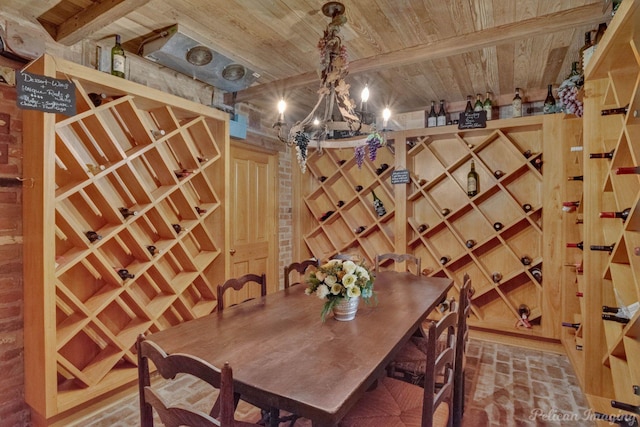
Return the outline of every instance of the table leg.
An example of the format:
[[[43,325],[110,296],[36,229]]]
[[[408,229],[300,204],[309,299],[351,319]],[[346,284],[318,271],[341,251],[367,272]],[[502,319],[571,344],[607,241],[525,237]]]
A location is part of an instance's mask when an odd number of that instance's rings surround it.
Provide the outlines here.
[[[278,427],[279,425],[279,414],[280,412],[278,408],[272,407],[270,409],[269,423],[269,427]]]

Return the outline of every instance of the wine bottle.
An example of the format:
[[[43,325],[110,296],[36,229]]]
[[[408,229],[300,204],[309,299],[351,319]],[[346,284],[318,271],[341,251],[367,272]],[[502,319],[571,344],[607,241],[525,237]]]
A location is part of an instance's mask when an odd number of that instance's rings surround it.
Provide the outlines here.
[[[440,108],[438,113],[437,122],[437,126],[445,126],[447,121],[447,116],[445,108],[445,102],[444,100],[440,100]]]
[[[572,146],[571,148],[570,146],[570,151],[573,152],[580,152],[584,150],[584,147],[582,146]]]
[[[447,208],[443,208],[442,210],[441,208],[441,213],[444,217],[445,216],[449,215],[451,211]]]
[[[620,409],[622,410],[640,415],[640,406],[626,403],[615,400],[611,400],[611,405],[613,408]]]
[[[448,263],[450,261],[450,257],[448,256],[442,256],[440,259],[440,264],[444,265]]]
[[[475,169],[475,165],[474,160],[471,160],[470,170],[467,177],[467,191],[468,197],[472,197],[478,195],[479,182],[478,175]]]
[[[125,219],[129,217],[130,216],[136,216],[138,215],[138,211],[132,211],[125,207],[120,207],[119,210],[122,215]]]
[[[523,212],[524,211],[526,213],[530,212],[532,209],[532,205],[528,203],[526,203],[522,205]]]
[[[583,218],[577,218],[575,221],[576,224],[583,224],[584,221]]]
[[[604,158],[605,159],[609,159],[613,158],[614,152],[616,150],[611,150],[610,152],[598,153],[590,153],[589,157],[591,158],[589,159],[600,159]]]
[[[497,231],[499,231],[503,228],[503,224],[500,222],[496,222],[493,224],[493,228]]]
[[[603,305],[602,308],[602,312],[607,313],[617,314],[620,310],[620,308],[618,307],[614,307]]]
[[[89,242],[93,243],[94,242],[102,239],[102,236],[100,235],[96,232],[92,230],[85,232],[85,236],[88,238]]]
[[[573,212],[576,208],[580,206],[580,201],[570,201],[568,202],[563,202],[562,205],[562,210],[565,212]]]
[[[152,129],[151,131],[152,135],[156,138],[160,138],[164,136],[166,133],[164,130],[160,129]]]
[[[602,319],[605,320],[614,321],[622,324],[626,324],[629,323],[630,319],[606,313],[602,313]]]
[[[147,245],[146,247],[149,252],[152,256],[158,253],[156,246],[152,245]]]
[[[606,422],[610,425],[615,425],[623,427],[638,427],[638,422],[637,418],[630,415],[620,414],[605,414],[600,412],[594,411],[594,420],[601,420]]]
[[[207,211],[207,209],[200,208],[199,206],[195,206],[195,209],[198,214],[201,215],[205,214]]]
[[[335,212],[331,210],[326,212],[319,218],[320,221],[324,221],[330,217],[330,216]]]
[[[634,166],[630,167],[621,167],[616,169],[616,173],[617,175],[628,174],[640,174],[640,166]]]
[[[193,172],[187,169],[180,169],[182,170],[178,170],[174,171],[177,178],[184,178],[192,174]]]
[[[183,229],[182,228],[180,224],[172,224],[172,226],[175,232],[179,234]]]
[[[376,174],[379,175],[380,175],[389,168],[389,165],[386,163],[382,163],[376,170]]]
[[[473,96],[469,95],[467,96],[467,100],[465,108],[465,114],[468,114],[473,112],[474,108],[471,101],[472,101],[472,97]]]
[[[529,149],[527,149],[527,150],[523,152],[523,156],[527,159],[530,158],[533,154],[531,150]]]
[[[429,226],[425,224],[420,224],[417,229],[419,233],[422,233],[427,230]]]
[[[590,250],[595,251],[605,251],[610,253],[613,251],[615,244],[610,244],[612,245],[590,245]]]
[[[521,263],[526,266],[531,264],[532,262],[532,261],[531,257],[525,255],[521,257]]]
[[[591,31],[587,31],[585,34],[585,41],[584,45],[580,48],[579,53],[579,64],[582,70],[582,74],[583,74],[592,53],[586,51],[592,46],[591,37]]]
[[[106,169],[107,168],[103,165],[86,164],[87,168],[88,171],[94,175],[96,175]]]
[[[555,99],[552,92],[552,86],[550,83],[548,86],[548,91],[543,106],[543,113],[546,114],[554,113],[555,111]]]
[[[571,176],[566,179],[569,181],[583,181],[583,175],[578,175],[580,176]]]
[[[487,121],[492,120],[492,111],[493,107],[492,102],[490,97],[492,93],[488,92],[487,91],[485,100],[483,104],[483,109],[486,113],[486,119]]]
[[[543,162],[541,156],[538,156],[530,162],[533,166],[535,168],[538,170],[541,170]]]
[[[496,179],[500,179],[504,174],[505,173],[501,170],[495,170],[493,174]]]
[[[359,185],[355,186],[355,191],[358,192],[362,191],[363,190],[363,186]]]
[[[520,88],[516,88],[515,91],[515,95],[512,101],[512,116],[515,117],[521,117],[522,115],[522,100],[520,94]]]
[[[121,45],[121,39],[120,35],[115,35],[115,44],[111,50],[111,74],[118,77],[125,78],[125,65],[126,59],[124,50]]]
[[[583,292],[576,292],[576,297],[582,297],[584,296]]]
[[[483,110],[483,103],[481,98],[481,94],[477,94],[476,97],[476,101],[474,105],[473,111],[476,112],[484,111]]]
[[[204,163],[208,161],[209,159],[205,157],[199,156],[198,155],[197,159],[199,163]]]
[[[616,13],[619,7],[622,2],[622,0],[613,0],[612,3],[611,17],[615,16]]]
[[[600,42],[607,28],[607,26],[606,22],[602,22],[604,23],[600,23],[596,32],[594,42],[594,46],[595,50]]]
[[[628,217],[630,212],[630,208],[627,208],[622,211],[616,212],[600,212],[599,217],[602,218],[621,218],[624,223]]]
[[[492,275],[492,279],[494,283],[499,283],[503,276],[502,275],[500,272],[494,272]]]
[[[340,199],[337,203],[337,207],[341,207],[344,206],[345,202],[341,200]]]
[[[427,180],[423,178],[419,178],[421,179],[418,179],[418,185],[423,186],[427,183]]]
[[[360,226],[355,229],[354,230],[355,233],[358,234],[362,233],[366,228],[366,226]]]
[[[127,269],[123,268],[116,268],[117,274],[119,275],[122,280],[131,279],[135,278],[135,275],[130,273],[129,272]]]
[[[542,283],[542,271],[540,268],[536,267],[535,267],[531,269],[530,272],[535,279],[540,283]]]
[[[88,95],[92,103],[95,107],[97,107],[101,105],[103,101],[107,97],[106,94],[102,93],[98,94],[99,93],[89,93]]]
[[[601,115],[603,116],[619,114],[626,115],[628,111],[629,107],[628,103],[625,107],[601,110]]]
[[[325,176],[321,176],[317,179],[321,182],[322,182],[326,181],[327,177]]]
[[[435,101],[431,100],[431,107],[427,117],[427,127],[436,127],[437,125],[437,117],[435,109]]]
[[[581,325],[580,323],[562,322],[562,326],[565,327],[569,327],[573,328],[577,330],[579,329]]]
[[[582,241],[581,242],[575,243],[566,243],[566,247],[569,248],[577,248],[581,250],[585,249],[584,248],[584,245]]]
[[[382,201],[377,197],[374,191],[372,191],[373,201],[373,205],[377,215],[380,217],[384,216],[387,213]]]
[[[465,242],[466,247],[470,249],[474,247],[476,245],[476,241],[472,239],[470,239]]]

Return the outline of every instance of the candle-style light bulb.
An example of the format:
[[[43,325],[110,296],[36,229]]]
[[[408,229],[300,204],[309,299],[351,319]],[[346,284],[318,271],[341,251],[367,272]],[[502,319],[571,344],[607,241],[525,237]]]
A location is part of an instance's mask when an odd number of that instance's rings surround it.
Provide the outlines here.
[[[314,118],[313,123],[314,126],[319,126],[320,124],[320,122],[318,118]]]
[[[361,110],[366,112],[367,108],[367,102],[369,98],[370,93],[367,85],[366,84],[361,93]]]
[[[389,119],[391,115],[391,112],[389,108],[385,108],[383,111],[383,128],[386,128]]]
[[[283,98],[278,102],[278,106],[277,106],[279,114],[279,120],[280,122],[284,122],[284,113],[286,109],[286,103]]]

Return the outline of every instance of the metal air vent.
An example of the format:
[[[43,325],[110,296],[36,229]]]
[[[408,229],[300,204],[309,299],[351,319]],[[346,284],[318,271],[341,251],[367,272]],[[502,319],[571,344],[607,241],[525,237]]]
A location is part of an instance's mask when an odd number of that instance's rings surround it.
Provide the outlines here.
[[[166,36],[145,43],[142,48],[142,53],[145,58],[196,79],[228,92],[236,92],[247,88],[261,76],[257,73],[252,71],[240,64],[236,63],[229,58],[205,46],[176,25],[165,30]]]

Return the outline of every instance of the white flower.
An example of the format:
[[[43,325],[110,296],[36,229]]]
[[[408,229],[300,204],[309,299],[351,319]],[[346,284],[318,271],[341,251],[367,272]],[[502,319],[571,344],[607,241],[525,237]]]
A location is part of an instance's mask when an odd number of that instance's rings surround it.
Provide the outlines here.
[[[353,274],[345,274],[347,275],[343,276],[342,282],[344,286],[344,287],[349,288],[355,286],[355,281],[356,283],[357,277]]]
[[[352,287],[347,288],[347,296],[350,297],[357,297],[361,295],[361,290],[360,288],[356,286],[352,286]]]
[[[328,295],[330,291],[328,286],[324,285],[320,285],[315,292],[318,297],[318,298],[323,299]]]
[[[323,269],[328,269],[335,265],[335,264],[339,264],[343,262],[342,261],[337,259],[331,259],[325,264],[320,268]]]
[[[358,266],[352,261],[348,260],[343,263],[343,269],[347,274],[351,274],[355,272]]]
[[[329,275],[325,278],[324,283],[329,286],[333,286],[336,282],[337,284],[337,280],[336,276],[332,275]]]
[[[370,278],[368,271],[363,267],[361,266],[357,266],[356,269],[356,274],[360,277],[368,281]]]
[[[340,294],[342,291],[343,287],[339,283],[335,283],[331,288],[331,294],[336,295]]]

